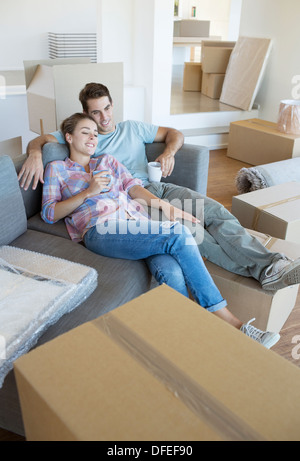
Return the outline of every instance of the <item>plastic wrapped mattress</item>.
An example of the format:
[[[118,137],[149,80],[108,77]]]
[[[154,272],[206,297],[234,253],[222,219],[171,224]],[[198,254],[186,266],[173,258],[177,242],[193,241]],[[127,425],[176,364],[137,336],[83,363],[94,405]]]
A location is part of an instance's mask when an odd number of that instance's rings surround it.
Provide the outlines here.
[[[21,355],[25,353],[34,346],[39,338],[50,325],[58,321],[61,316],[71,311],[81,304],[95,289],[97,285],[97,272],[93,268],[58,258],[9,246],[0,246],[0,387],[2,387],[6,375],[13,367],[13,362]]]

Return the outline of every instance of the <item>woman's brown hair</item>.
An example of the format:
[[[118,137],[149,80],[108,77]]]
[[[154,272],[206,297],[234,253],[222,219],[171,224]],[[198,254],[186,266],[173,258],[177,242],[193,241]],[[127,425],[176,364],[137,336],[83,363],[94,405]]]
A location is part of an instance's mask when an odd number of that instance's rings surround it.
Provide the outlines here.
[[[97,125],[94,119],[90,116],[86,114],[82,113],[75,113],[69,117],[64,120],[61,124],[60,128],[62,133],[65,139],[67,133],[72,134],[73,134],[74,131],[79,121],[83,120],[88,119],[94,122],[96,126],[98,126]]]

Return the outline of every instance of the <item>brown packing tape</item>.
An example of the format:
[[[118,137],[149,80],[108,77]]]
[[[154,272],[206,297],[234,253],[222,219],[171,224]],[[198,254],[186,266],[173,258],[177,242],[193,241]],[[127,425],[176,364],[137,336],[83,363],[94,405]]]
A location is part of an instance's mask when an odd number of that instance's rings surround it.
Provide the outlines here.
[[[262,212],[266,210],[267,209],[283,204],[294,201],[299,200],[300,200],[300,195],[299,195],[292,197],[275,202],[269,204],[256,207],[252,226],[253,230],[257,230],[257,228],[258,222]]]
[[[262,242],[263,246],[268,249],[272,248],[273,246],[279,239],[271,236],[267,234],[260,234],[263,235],[266,237],[264,242]]]
[[[264,245],[266,248],[270,250],[273,246],[279,239],[274,237],[269,237],[269,238],[265,244]]]
[[[109,313],[91,322],[114,341],[133,358],[159,380],[197,416],[211,426],[226,440],[245,441],[263,440],[260,435],[237,416],[211,395],[198,383],[193,380],[160,352],[153,347],[137,334]]]

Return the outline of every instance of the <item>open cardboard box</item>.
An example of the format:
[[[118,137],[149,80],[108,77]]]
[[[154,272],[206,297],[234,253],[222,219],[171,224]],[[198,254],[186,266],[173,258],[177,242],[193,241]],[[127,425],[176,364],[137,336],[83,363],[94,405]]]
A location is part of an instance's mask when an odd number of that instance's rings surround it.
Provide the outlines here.
[[[252,165],[261,165],[300,156],[300,136],[286,134],[279,131],[276,123],[254,118],[253,119],[238,121],[230,123],[227,156]]]
[[[0,142],[0,155],[8,155],[13,158],[18,156],[22,154],[23,153],[22,146],[22,138],[23,137],[19,136],[17,137],[8,139]]]
[[[123,120],[123,63],[90,63],[88,58],[81,58],[73,59],[67,58],[65,59],[53,59],[38,61],[24,61],[25,75],[28,107],[29,123],[30,130],[38,134],[44,134],[53,132],[59,129],[61,122],[67,117],[76,112],[82,112],[82,107],[78,97],[81,90],[86,83],[93,82],[101,83],[107,86],[111,94],[112,98],[118,101],[115,111],[115,115],[116,123]]]
[[[108,441],[229,440],[300,440],[300,369],[256,342],[164,284],[95,320],[82,325],[33,350],[16,361],[15,370],[27,440],[103,440]]]
[[[284,240],[288,240],[300,244],[300,182],[295,181],[270,187],[239,195],[233,197],[232,202],[232,213],[240,222],[244,227],[274,236]]]

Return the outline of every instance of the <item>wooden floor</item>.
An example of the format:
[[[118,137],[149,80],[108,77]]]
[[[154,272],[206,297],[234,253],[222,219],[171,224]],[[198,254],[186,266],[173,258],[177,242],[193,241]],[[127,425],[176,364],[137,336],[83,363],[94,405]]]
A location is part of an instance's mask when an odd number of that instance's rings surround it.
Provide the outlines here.
[[[210,162],[208,184],[208,190],[207,195],[223,204],[227,209],[231,210],[232,195],[237,195],[237,191],[235,187],[235,178],[238,171],[243,167],[250,167],[248,165],[227,157],[225,148],[221,150],[210,151]],[[295,307],[281,332],[281,340],[271,349],[274,353],[278,354],[298,367],[300,367],[300,358],[293,358],[292,353],[294,348],[296,354],[300,352],[300,346],[297,352],[297,343],[300,345],[300,335],[296,344],[292,342],[294,337],[295,341],[300,333],[300,293]],[[25,439],[16,435],[0,429],[0,441],[21,441]]]

